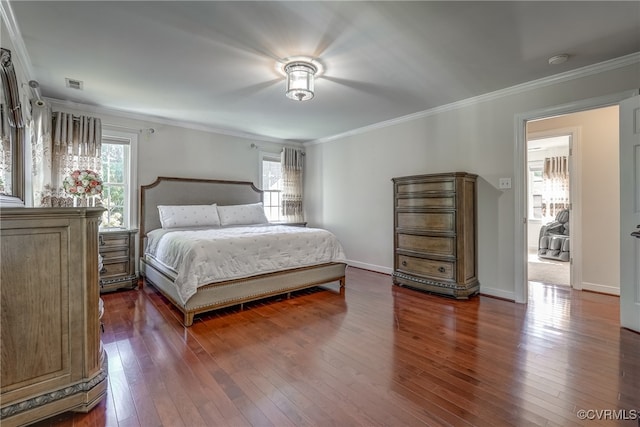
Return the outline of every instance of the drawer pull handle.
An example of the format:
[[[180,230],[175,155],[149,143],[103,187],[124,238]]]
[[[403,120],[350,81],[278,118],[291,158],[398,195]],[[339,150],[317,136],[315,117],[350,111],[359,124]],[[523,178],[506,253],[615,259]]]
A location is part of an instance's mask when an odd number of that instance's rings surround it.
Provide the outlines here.
[[[446,270],[445,267],[442,266],[438,268],[438,271],[441,273],[445,273]]]
[[[99,243],[102,247],[103,246],[105,245],[105,241],[104,240],[103,235],[99,235]]]
[[[405,266],[407,266],[407,262],[406,261],[402,261],[402,265]]]

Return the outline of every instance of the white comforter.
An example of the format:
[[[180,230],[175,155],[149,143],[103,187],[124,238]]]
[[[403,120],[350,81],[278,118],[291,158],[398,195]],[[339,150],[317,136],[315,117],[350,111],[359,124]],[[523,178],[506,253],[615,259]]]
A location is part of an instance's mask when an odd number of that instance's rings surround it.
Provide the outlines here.
[[[206,284],[284,270],[299,267],[315,265],[330,262],[346,262],[342,246],[334,235],[327,230],[311,228],[275,225],[262,225],[221,228],[168,230],[158,229],[147,234],[147,246],[145,255],[174,270],[177,275],[175,282],[184,303],[195,293],[198,287]]]

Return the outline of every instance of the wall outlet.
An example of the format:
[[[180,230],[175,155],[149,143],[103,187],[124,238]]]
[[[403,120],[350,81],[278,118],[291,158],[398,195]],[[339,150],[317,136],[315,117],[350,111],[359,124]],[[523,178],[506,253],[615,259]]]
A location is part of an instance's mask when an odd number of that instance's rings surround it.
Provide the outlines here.
[[[511,178],[499,178],[499,188],[502,189],[510,189],[511,187]]]

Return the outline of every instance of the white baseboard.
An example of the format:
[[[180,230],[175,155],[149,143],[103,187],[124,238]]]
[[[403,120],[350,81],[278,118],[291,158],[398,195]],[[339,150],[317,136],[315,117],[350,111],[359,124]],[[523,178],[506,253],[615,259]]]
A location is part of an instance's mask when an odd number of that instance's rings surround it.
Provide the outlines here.
[[[482,295],[491,296],[511,301],[515,301],[515,293],[512,291],[508,291],[494,288],[486,287],[481,284],[480,287],[480,294]]]
[[[586,290],[591,291],[607,294],[619,296],[620,295],[620,291],[619,287],[611,286],[604,285],[586,282],[582,282],[582,290]]]
[[[390,275],[394,272],[392,268],[371,264],[361,262],[352,260],[347,260],[347,264],[354,267],[372,271]]]

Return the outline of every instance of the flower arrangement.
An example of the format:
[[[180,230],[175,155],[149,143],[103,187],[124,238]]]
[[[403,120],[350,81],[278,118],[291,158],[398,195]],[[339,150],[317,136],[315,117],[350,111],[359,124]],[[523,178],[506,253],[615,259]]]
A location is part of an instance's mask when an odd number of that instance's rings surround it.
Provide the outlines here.
[[[65,191],[69,194],[76,197],[88,197],[100,195],[102,192],[102,180],[97,173],[91,170],[85,169],[83,170],[76,170],[64,179],[63,184]]]

